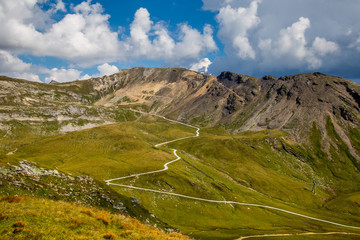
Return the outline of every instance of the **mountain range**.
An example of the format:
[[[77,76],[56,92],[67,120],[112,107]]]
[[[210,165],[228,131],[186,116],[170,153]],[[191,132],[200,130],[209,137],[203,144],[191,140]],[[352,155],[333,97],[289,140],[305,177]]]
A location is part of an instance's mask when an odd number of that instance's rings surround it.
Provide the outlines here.
[[[277,78],[269,75],[259,78],[228,72],[215,76],[177,68],[139,68],[121,70],[113,75],[70,82],[45,84],[10,78],[4,76],[0,77],[0,131],[3,136],[0,153],[1,165],[6,169],[6,163],[17,164],[20,160],[27,159],[48,168],[55,168],[67,174],[84,174],[92,177],[101,184],[104,180],[132,173],[150,171],[156,167],[150,164],[152,159],[171,160],[171,152],[165,147],[162,152],[150,147],[162,141],[191,136],[193,130],[155,119],[160,116],[201,128],[199,138],[191,138],[171,144],[173,148],[180,149],[187,168],[181,168],[180,173],[172,173],[142,179],[126,180],[130,184],[150,185],[154,188],[214,198],[240,199],[287,207],[305,212],[312,211],[318,216],[337,217],[353,225],[359,222],[360,186],[360,85],[345,79],[316,72]],[[144,209],[139,212],[131,210],[130,216],[145,220],[138,215],[149,215],[148,211],[154,214],[159,225],[176,228],[192,237],[204,239],[229,239],[249,233],[286,232],[284,228],[278,227],[283,216],[276,215],[274,222],[267,226],[266,213],[256,211],[255,215],[241,213],[237,220],[248,218],[251,224],[240,227],[228,219],[218,228],[215,221],[206,220],[199,209],[192,206],[193,218],[199,218],[199,225],[191,226],[186,224],[185,217],[180,212],[172,211],[173,217],[169,216],[171,201],[179,202],[178,199],[155,200],[144,193],[137,193]],[[326,226],[310,223],[305,231],[335,230]],[[220,218],[233,216],[231,212],[239,212],[235,209],[218,209]],[[113,190],[123,197],[136,194],[114,186]],[[303,229],[297,219],[290,228],[296,233]],[[316,196],[310,192],[314,180],[319,190]],[[217,217],[215,208],[209,206],[208,216]],[[178,203],[181,212],[188,203]],[[154,162],[158,169],[164,162]],[[138,112],[144,112],[152,114],[147,116]],[[145,154],[151,159],[144,161]],[[1,194],[11,191],[6,188]],[[265,220],[257,220],[263,216]]]

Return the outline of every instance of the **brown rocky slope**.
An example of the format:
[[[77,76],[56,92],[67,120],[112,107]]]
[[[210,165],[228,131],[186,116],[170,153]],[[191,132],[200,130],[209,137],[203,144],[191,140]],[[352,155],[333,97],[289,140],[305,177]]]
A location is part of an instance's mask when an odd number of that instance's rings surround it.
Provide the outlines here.
[[[37,107],[48,95],[54,99],[54,92],[62,97],[56,101],[69,102],[71,106],[80,105],[87,109],[94,108],[99,112],[106,113],[106,109],[121,106],[140,107],[144,110],[159,114],[182,121],[204,126],[224,125],[231,132],[264,130],[265,129],[278,129],[288,132],[296,141],[307,144],[311,142],[309,138],[310,129],[321,131],[322,149],[327,152],[333,146],[336,150],[337,140],[329,131],[333,128],[334,134],[342,139],[351,154],[359,162],[360,149],[356,145],[360,132],[359,128],[360,116],[360,86],[343,78],[316,73],[309,73],[292,76],[286,76],[278,78],[266,76],[261,79],[229,72],[224,72],[217,76],[202,74],[185,69],[171,68],[167,69],[155,68],[134,68],[122,70],[115,74],[98,78],[53,85],[43,88],[36,84],[36,95],[27,92],[29,98],[37,101],[27,101],[27,109],[31,106]],[[3,83],[3,85],[15,85],[27,89],[26,82]],[[20,92],[13,89],[13,93]],[[40,92],[47,91],[45,95]]]
[[[341,128],[346,126],[357,127],[360,119],[360,86],[343,78],[316,73],[310,73],[278,78],[266,76],[261,79],[228,72],[223,72],[217,77],[210,75],[206,75],[183,69],[134,68],[127,70],[122,70],[113,75],[88,80],[101,97],[96,101],[96,105],[112,106],[117,105],[146,105],[150,111],[175,118],[182,121],[195,122],[204,125],[210,125],[223,124],[234,131],[273,129],[281,129],[292,133],[297,139],[301,139],[301,133],[312,126],[313,122],[317,123],[321,131],[325,132],[326,121],[329,116],[340,135],[346,138]],[[73,82],[66,85],[77,84]]]

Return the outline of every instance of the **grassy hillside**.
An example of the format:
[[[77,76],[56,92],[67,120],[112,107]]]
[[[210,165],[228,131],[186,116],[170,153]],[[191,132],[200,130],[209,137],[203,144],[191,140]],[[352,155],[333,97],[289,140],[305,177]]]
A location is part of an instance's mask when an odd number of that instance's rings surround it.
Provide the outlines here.
[[[172,233],[168,234],[153,227],[142,224],[137,220],[117,214],[113,214],[109,212],[92,208],[87,208],[79,205],[63,202],[11,196],[0,197],[0,238],[5,239],[95,239],[171,239],[175,240],[180,239],[189,239],[178,233]]]
[[[19,147],[17,152],[12,156],[16,158],[30,160],[51,168],[58,168],[62,170],[76,174],[85,174],[90,175],[96,179],[102,181],[106,179],[117,177],[121,174],[128,174],[135,173],[139,171],[149,171],[153,169],[162,167],[163,163],[171,159],[173,154],[165,151],[155,151],[152,146],[156,143],[173,139],[177,137],[182,137],[193,135],[192,130],[181,125],[169,123],[164,121],[156,122],[148,122],[145,119],[144,122],[127,122],[80,131],[52,137],[48,137],[30,144]]]
[[[99,181],[163,168],[163,164],[175,158],[172,154],[170,148],[177,148],[183,160],[169,165],[169,171],[121,181],[119,183],[171,192],[215,200],[228,200],[269,205],[316,217],[345,224],[358,225],[360,218],[358,207],[359,197],[356,176],[345,175],[344,179],[338,179],[325,170],[319,171],[321,159],[326,160],[320,151],[312,153],[311,148],[298,144],[286,133],[279,131],[250,132],[234,135],[230,135],[220,128],[202,129],[200,138],[192,138],[170,144],[169,147],[153,148],[154,144],[181,137],[194,135],[194,129],[151,117],[147,117],[139,121],[121,123],[45,138],[27,145],[19,146],[17,152],[10,156],[3,154],[3,164],[8,160],[25,159],[33,161],[50,168],[56,168],[68,173],[89,175]],[[203,239],[233,239],[241,236],[274,233],[294,233],[306,231],[320,232],[335,231],[354,231],[270,210],[244,206],[209,203],[176,197],[111,186],[117,192],[128,197],[136,197],[142,205],[161,220],[191,236]],[[308,136],[316,142],[319,137],[315,127]],[[313,179],[318,182],[317,195],[311,192]]]
[[[271,205],[312,216],[355,225],[360,220],[357,205],[360,200],[356,194],[345,202],[339,198],[337,204],[338,210],[329,212],[331,200],[338,198],[324,179],[324,174],[319,175],[309,163],[295,157],[284,149],[283,144],[290,146],[294,143],[283,133],[278,131],[250,133],[232,136],[228,135],[214,136],[214,130],[209,130],[209,134],[204,129],[201,138],[190,139],[171,144],[171,147],[184,150],[181,155],[185,161],[173,163],[168,172],[145,176],[120,182],[160,190],[164,190],[197,197],[218,200],[225,200]],[[195,201],[176,197],[136,191],[136,195],[144,205],[162,219],[167,219],[168,223],[195,237],[206,239],[230,239],[240,236],[273,232],[278,233],[304,231],[332,231],[340,228],[280,213],[251,207],[233,206]],[[311,192],[312,182],[315,178],[319,182],[316,196]],[[124,195],[134,194],[134,190],[115,188]],[[347,178],[348,185],[353,184],[352,178]],[[331,176],[326,177],[335,181]],[[348,206],[345,210],[341,206]],[[342,183],[337,181],[338,186]]]

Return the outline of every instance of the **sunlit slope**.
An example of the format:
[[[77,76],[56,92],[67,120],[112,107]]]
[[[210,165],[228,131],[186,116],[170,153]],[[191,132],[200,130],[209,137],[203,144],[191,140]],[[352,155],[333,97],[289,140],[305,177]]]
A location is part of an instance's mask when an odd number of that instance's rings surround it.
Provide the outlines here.
[[[137,220],[118,214],[113,214],[109,212],[92,208],[88,208],[78,205],[64,202],[45,200],[9,196],[7,197],[0,197],[0,217],[1,221],[0,228],[0,238],[3,239],[166,239],[170,240],[183,239],[189,239],[178,233],[173,233],[167,234],[162,231],[150,226],[141,223]]]
[[[13,156],[20,159],[25,159],[36,162],[51,168],[58,168],[76,174],[87,174],[99,180],[103,180],[116,177],[123,174],[129,174],[161,167],[167,161],[172,158],[172,154],[164,151],[156,151],[152,146],[156,143],[167,140],[173,139],[179,136],[188,136],[192,135],[192,130],[180,125],[169,123],[164,121],[152,122],[148,122],[128,122],[104,126],[86,130],[46,138],[18,148],[18,150]]]
[[[194,135],[194,129],[151,117],[140,121],[115,124],[47,138],[19,148],[14,156],[21,159],[26,159],[73,173],[89,174],[96,179],[103,180],[125,176],[130,174],[162,169],[165,163],[175,159],[170,148],[176,148],[183,160],[169,165],[169,171],[116,182],[147,188],[216,200],[227,200],[268,205],[348,225],[359,225],[360,219],[357,204],[359,197],[356,176],[346,175],[340,179],[333,176],[327,169],[320,166],[321,155],[317,156],[311,148],[297,143],[287,134],[280,131],[249,132],[231,136],[220,128],[202,129],[200,137],[183,140],[156,149],[152,145],[172,139]],[[245,206],[210,203],[113,186],[115,190],[124,195],[137,197],[143,206],[163,221],[192,236],[207,239],[232,239],[240,236],[273,233],[282,233],[306,231],[354,231],[339,227],[271,210]],[[311,192],[313,179],[318,182],[316,196]],[[314,134],[310,132],[309,137],[314,140]],[[343,165],[345,166],[352,164],[350,160]],[[348,167],[344,167],[343,171],[350,171]],[[328,164],[329,168],[337,166]]]
[[[317,175],[310,163],[295,157],[288,152],[290,148],[295,146],[306,153],[306,148],[299,145],[288,139],[286,134],[278,131],[268,131],[230,136],[231,135],[213,136],[214,130],[210,130],[211,134],[205,132],[201,137],[181,141],[171,144],[170,147],[185,150],[179,154],[185,161],[174,163],[167,172],[126,180],[118,181],[124,184],[172,192],[197,197],[216,200],[230,200],[240,202],[263,204],[278,207],[319,218],[350,224],[355,224],[359,222],[358,208],[356,203],[360,200],[355,192],[353,198],[346,203],[339,199],[337,204],[339,208],[330,212],[331,200],[336,196],[331,188],[323,183],[323,179],[332,179],[332,176]],[[170,224],[193,236],[211,239],[229,239],[240,236],[269,232],[325,231],[338,230],[338,227],[277,212],[252,207],[220,204],[197,201],[171,196],[114,187],[124,195],[135,195],[144,203],[145,207]],[[313,179],[319,182],[316,196],[311,192]],[[344,215],[345,210],[340,206],[348,206]],[[351,177],[347,183],[352,184]],[[351,200],[353,205],[348,205]]]

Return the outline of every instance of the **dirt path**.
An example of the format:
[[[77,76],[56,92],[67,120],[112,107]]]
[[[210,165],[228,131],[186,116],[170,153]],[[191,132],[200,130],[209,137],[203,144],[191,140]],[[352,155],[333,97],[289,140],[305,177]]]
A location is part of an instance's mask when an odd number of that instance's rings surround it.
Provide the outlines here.
[[[12,151],[7,153],[6,155],[12,155],[17,152],[18,148],[16,148],[16,149]]]
[[[304,218],[320,222],[338,226],[347,228],[356,229],[360,230],[360,227],[343,224],[338,223],[305,215],[283,209],[275,207],[265,205],[240,202],[221,200],[214,200],[195,197],[175,193],[156,190],[127,185],[112,183],[114,181],[119,180],[151,174],[161,172],[168,170],[168,165],[181,159],[177,154],[177,150],[173,148],[173,154],[177,158],[164,164],[164,169],[158,170],[136,174],[134,174],[122,177],[106,180],[104,181],[109,185],[113,185],[122,187],[150,192],[175,196],[183,198],[189,199],[206,202],[222,204],[230,204],[246,206],[255,207],[273,210],[282,212]],[[196,134],[193,136],[181,138],[157,144],[155,147],[158,147],[169,143],[186,139],[200,136],[200,128],[174,120],[168,119],[165,117],[154,114],[145,113],[137,110],[131,110],[143,114],[147,114],[159,117],[164,119],[168,121],[180,124],[196,129]],[[244,238],[239,238],[242,239],[259,237],[261,236],[249,236]],[[261,235],[264,237],[266,235]]]
[[[243,240],[253,238],[258,238],[275,237],[294,236],[298,236],[315,235],[349,235],[360,236],[360,234],[344,232],[329,232],[319,233],[311,232],[307,232],[305,233],[287,234],[269,234],[259,235],[247,236],[241,237],[235,240]]]

